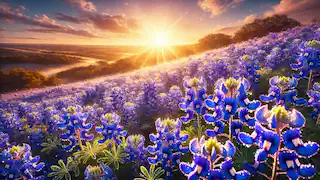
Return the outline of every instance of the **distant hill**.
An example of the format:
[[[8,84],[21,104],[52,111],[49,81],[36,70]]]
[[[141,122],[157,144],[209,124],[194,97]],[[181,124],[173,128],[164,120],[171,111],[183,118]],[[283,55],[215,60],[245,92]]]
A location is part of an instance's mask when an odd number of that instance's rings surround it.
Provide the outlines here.
[[[214,31],[214,33],[221,33],[229,35],[234,35],[236,31],[240,30],[242,26],[232,26],[228,27],[225,27]]]

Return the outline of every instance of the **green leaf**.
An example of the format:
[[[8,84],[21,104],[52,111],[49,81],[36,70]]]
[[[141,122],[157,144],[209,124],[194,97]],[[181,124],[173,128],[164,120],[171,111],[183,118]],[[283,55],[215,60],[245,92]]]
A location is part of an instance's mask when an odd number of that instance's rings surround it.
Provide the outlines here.
[[[48,177],[51,177],[56,176],[61,173],[58,172],[52,172],[48,174]]]
[[[52,165],[51,168],[52,170],[57,171],[61,171],[62,169],[62,168],[56,165]]]
[[[150,167],[150,174],[154,174],[155,166],[153,163]]]
[[[62,162],[64,161],[60,159],[58,162],[58,164],[59,164],[61,168],[66,169],[67,169],[64,162]]]
[[[149,180],[150,176],[148,171],[144,166],[140,166],[140,170],[144,176],[148,178]]]
[[[65,175],[65,179],[67,180],[71,180],[71,176],[70,173],[66,173]]]
[[[77,166],[74,170],[75,177],[78,177],[80,174],[80,170]]]
[[[117,161],[115,161],[114,164],[116,170],[120,169],[119,168],[119,162]]]
[[[59,175],[57,176],[56,176],[52,179],[55,180],[59,180],[63,179],[63,175]]]

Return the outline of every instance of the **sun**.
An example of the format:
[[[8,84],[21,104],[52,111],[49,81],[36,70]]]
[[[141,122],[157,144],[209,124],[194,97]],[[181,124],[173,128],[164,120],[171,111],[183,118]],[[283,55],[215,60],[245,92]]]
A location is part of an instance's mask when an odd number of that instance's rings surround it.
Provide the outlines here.
[[[153,39],[152,45],[158,47],[168,46],[168,34],[167,34],[164,32],[158,32],[160,33],[155,33]]]

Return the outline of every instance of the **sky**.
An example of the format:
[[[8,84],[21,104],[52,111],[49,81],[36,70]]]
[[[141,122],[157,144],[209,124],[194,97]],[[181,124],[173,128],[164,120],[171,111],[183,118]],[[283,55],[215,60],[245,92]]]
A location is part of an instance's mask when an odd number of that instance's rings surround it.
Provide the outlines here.
[[[149,45],[154,43],[160,38],[165,38],[165,43],[169,45],[186,44],[192,44],[197,42],[201,38],[210,33],[214,33],[224,28],[231,29],[253,21],[257,18],[261,18],[275,14],[285,14],[303,23],[308,23],[314,18],[320,18],[320,0],[210,0],[0,0],[0,43],[29,43],[52,44],[77,44],[100,45]]]

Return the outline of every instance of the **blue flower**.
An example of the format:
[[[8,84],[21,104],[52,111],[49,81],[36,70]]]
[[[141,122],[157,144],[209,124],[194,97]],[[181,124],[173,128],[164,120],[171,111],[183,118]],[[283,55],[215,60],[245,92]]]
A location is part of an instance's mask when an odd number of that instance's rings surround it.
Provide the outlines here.
[[[291,152],[285,151],[279,153],[279,166],[281,170],[285,171],[288,177],[292,180],[299,179],[299,177],[307,178],[311,178],[315,175],[317,170],[311,165],[305,165],[300,163],[298,157],[298,156],[295,152]]]
[[[306,105],[307,103],[306,99],[301,98],[297,98],[297,91],[294,89],[296,88],[298,83],[296,78],[292,78],[281,76],[273,76],[269,81],[270,87],[268,91],[268,95],[260,95],[260,99],[264,102],[275,102],[279,105],[285,105],[286,107],[287,102],[297,105]]]
[[[92,124],[90,123],[85,123],[87,117],[88,116],[80,113],[77,114],[69,115],[68,114],[63,117],[63,121],[57,124],[58,127],[66,131],[64,135],[63,133],[60,137],[63,141],[68,141],[69,145],[65,147],[66,152],[67,151],[72,151],[72,150],[76,145],[76,141],[79,140],[91,141],[94,137],[94,135],[92,134],[88,134],[91,128],[92,128]]]
[[[231,179],[244,180],[248,180],[250,178],[250,174],[249,172],[245,170],[237,171],[235,170],[232,164],[232,160],[230,159],[227,160],[223,162],[221,167],[221,171],[225,179]]]
[[[313,107],[313,112],[312,110],[311,117],[312,119],[316,119],[317,121],[318,117],[320,120],[320,115],[319,117],[320,111],[320,84],[318,83],[314,83],[313,85],[313,89],[308,91],[307,94],[309,96],[308,105]]]
[[[188,147],[182,147],[182,143],[188,141],[188,135],[181,134],[181,128],[182,124],[180,120],[164,119],[165,120],[158,119],[155,123],[156,129],[158,133],[149,135],[150,141],[155,144],[152,146],[148,146],[147,149],[148,152],[154,156],[148,158],[148,162],[151,164],[155,164],[160,163],[166,172],[167,179],[170,179],[172,175],[172,169],[180,164],[180,155],[188,152]]]
[[[188,177],[188,180],[197,180],[201,178],[206,178],[208,175],[210,167],[210,162],[206,157],[199,155],[195,155],[193,158],[193,162],[191,165],[187,163],[182,162],[179,166],[180,169],[183,174]]]
[[[303,143],[302,139],[301,138],[301,133],[300,129],[292,129],[285,131],[282,136],[283,138],[283,143],[285,147],[291,150],[295,150],[298,155],[301,156],[308,158],[312,157],[313,156],[318,153],[319,148],[319,144],[312,142]]]
[[[22,178],[25,179],[43,179],[43,176],[36,176],[36,173],[40,172],[44,167],[45,165],[44,163],[40,162],[40,156],[38,156],[32,157],[31,152],[31,147],[27,144],[23,144],[23,146],[13,146],[7,149],[3,150],[0,154],[0,160],[3,164],[0,167],[0,178],[11,180]]]
[[[268,109],[268,105],[264,105],[259,108],[255,111],[255,117],[258,122],[268,125],[270,128],[274,129],[278,128],[282,129],[286,127],[287,126],[289,126],[293,128],[299,128],[303,127],[305,123],[305,119],[303,115],[298,111],[294,109],[292,111],[288,110],[286,110],[284,106],[275,106],[270,110]]]
[[[98,143],[102,144],[106,142],[107,140],[111,140],[115,143],[119,145],[122,141],[121,137],[125,137],[127,135],[127,131],[125,131],[123,126],[120,125],[120,116],[114,113],[113,114],[109,113],[107,113],[101,117],[101,125],[103,126],[98,126],[95,128],[97,133],[102,135],[103,137],[102,139],[98,140]]]
[[[103,164],[98,165],[100,166],[90,166],[92,165],[87,166],[84,173],[85,177],[84,179],[87,180],[116,180],[116,178],[114,176],[113,172],[111,168]]]

